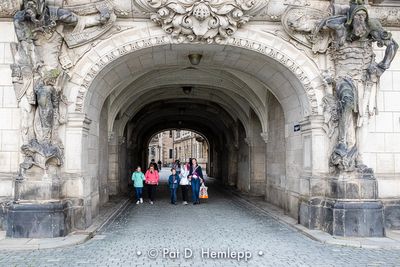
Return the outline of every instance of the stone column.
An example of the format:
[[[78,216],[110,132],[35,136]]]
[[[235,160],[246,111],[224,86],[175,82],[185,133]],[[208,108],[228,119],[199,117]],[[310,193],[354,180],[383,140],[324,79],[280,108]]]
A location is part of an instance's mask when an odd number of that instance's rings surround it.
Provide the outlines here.
[[[108,146],[109,152],[109,169],[108,182],[109,194],[112,195],[117,195],[119,192],[119,179],[118,181],[119,173],[118,157],[119,151],[118,136],[113,132],[109,134],[109,142]]]
[[[310,116],[299,123],[302,138],[303,148],[303,173],[300,177],[300,194],[307,196],[324,194],[326,186],[326,178],[329,172],[329,141],[324,124],[324,120],[323,116]]]
[[[62,180],[63,178],[63,198],[70,202],[71,207],[69,215],[70,217],[72,227],[78,229],[84,229],[92,223],[92,217],[91,180],[93,178],[88,176],[88,165],[90,156],[88,152],[89,136],[89,132],[92,120],[88,118],[86,114],[78,113],[69,113],[65,133],[65,156],[66,160]]]
[[[119,188],[119,192],[123,194],[127,194],[128,192],[128,181],[129,171],[126,167],[127,155],[127,145],[126,138],[124,137],[118,137],[118,152],[117,165],[119,170],[118,173]]]
[[[234,186],[237,184],[238,174],[238,147],[233,145],[229,145],[227,148],[229,154],[228,155],[228,165],[227,163],[228,169],[228,176],[226,182],[228,186]]]
[[[91,202],[89,181],[88,177],[85,177],[85,169],[87,165],[87,143],[90,120],[83,114],[71,113],[68,118],[68,122],[65,133],[65,158],[67,159],[63,170],[59,167],[50,164],[47,169],[44,169],[34,166],[26,171],[24,179],[16,181],[16,199],[8,208],[7,228],[7,236],[17,238],[21,237],[30,238],[56,237],[68,235],[72,228],[79,228],[83,229],[91,224]]]

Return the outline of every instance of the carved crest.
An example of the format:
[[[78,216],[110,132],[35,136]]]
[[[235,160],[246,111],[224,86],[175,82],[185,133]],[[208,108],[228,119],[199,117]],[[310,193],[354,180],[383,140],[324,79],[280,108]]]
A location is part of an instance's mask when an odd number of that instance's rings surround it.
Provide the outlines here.
[[[65,34],[64,38],[69,48],[73,48],[90,42],[96,39],[102,35],[110,29],[114,24],[116,20],[116,16],[113,9],[114,9],[113,2],[109,0],[99,2],[82,5],[74,6],[67,6],[66,9],[70,10],[79,16],[78,22],[73,31]]]
[[[163,30],[170,34],[180,42],[188,41],[193,42],[218,42],[223,40],[235,33],[243,24],[247,23],[257,8],[257,1],[253,0],[137,0],[136,2],[145,12],[150,14],[151,19],[162,26]]]
[[[287,9],[282,17],[282,23],[285,30],[293,39],[306,46],[312,49],[314,53],[324,53],[327,49],[329,45],[330,41],[329,33],[325,32],[318,31],[319,23],[325,18],[331,15],[327,12],[316,9],[308,7],[291,6]]]

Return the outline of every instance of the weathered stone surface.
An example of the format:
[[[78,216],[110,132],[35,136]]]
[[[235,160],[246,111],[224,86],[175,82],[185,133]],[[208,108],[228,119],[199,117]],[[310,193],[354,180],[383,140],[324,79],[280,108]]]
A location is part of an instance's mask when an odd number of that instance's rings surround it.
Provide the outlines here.
[[[333,226],[332,233],[333,235],[350,237],[354,236],[361,237],[380,237],[384,236],[383,213],[383,204],[379,201],[368,201],[356,202],[338,201],[334,204],[333,211]]]
[[[319,198],[312,198],[308,202],[303,201],[300,205],[299,223],[311,229],[319,229],[336,236],[353,237],[380,237],[384,236],[384,207],[381,201],[361,200],[339,200]],[[394,213],[390,216],[393,218]]]
[[[333,209],[335,202],[332,200],[321,198],[316,197],[311,199],[308,201],[302,201],[300,205],[299,223],[306,227],[310,229],[319,229],[332,234],[332,229],[334,221],[333,214]]]
[[[7,227],[7,217],[8,219],[7,213],[8,209],[9,201],[3,201],[1,202],[0,203],[0,230],[2,231],[6,231]]]
[[[389,201],[383,201],[384,209],[384,218],[385,228],[388,229],[396,230],[400,230],[400,201],[398,200],[393,200]]]
[[[70,224],[66,223],[66,215],[67,205],[59,200],[55,202],[29,202],[13,203],[9,206],[8,210],[7,233],[7,237],[20,238],[38,238],[59,237],[67,235],[70,230]]]
[[[327,196],[334,198],[341,199],[374,199],[378,198],[378,184],[376,179],[366,179],[362,177],[352,178],[349,177],[348,179],[338,178],[330,178],[328,181],[328,189]]]

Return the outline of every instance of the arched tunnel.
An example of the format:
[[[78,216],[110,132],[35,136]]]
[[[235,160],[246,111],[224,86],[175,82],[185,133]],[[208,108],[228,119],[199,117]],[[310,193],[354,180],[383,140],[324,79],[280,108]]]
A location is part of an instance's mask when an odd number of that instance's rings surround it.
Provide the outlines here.
[[[180,46],[160,46],[125,55],[109,63],[95,77],[85,98],[84,108],[90,121],[88,136],[88,150],[91,156],[98,153],[98,157],[88,157],[88,174],[99,179],[92,189],[91,198],[99,198],[99,207],[108,201],[109,196],[128,193],[130,172],[137,166],[147,167],[148,158],[147,154],[149,141],[154,134],[169,129],[182,129],[195,131],[203,135],[209,142],[209,162],[206,174],[220,180],[220,184],[232,186],[251,195],[259,196],[287,210],[295,217],[298,211],[299,175],[303,167],[302,158],[301,133],[289,130],[303,119],[309,110],[309,103],[299,80],[285,67],[268,57],[252,51],[233,47],[222,48],[216,45],[210,45],[207,50],[196,50],[195,44],[189,47]],[[188,56],[194,53],[202,54],[202,59],[199,65],[192,65]],[[238,66],[235,62],[241,62]]]
[[[211,100],[199,99],[189,96],[197,90],[202,90],[194,87],[189,94],[182,89],[182,93],[183,97],[167,98],[162,100],[151,102],[138,111],[128,122],[124,132],[127,144],[120,151],[120,159],[125,158],[126,160],[120,161],[119,165],[120,170],[133,170],[137,165],[146,167],[149,160],[147,152],[150,140],[155,134],[164,130],[173,129],[179,130],[184,129],[197,132],[204,136],[208,142],[209,148],[209,164],[207,170],[207,175],[222,181],[222,182],[234,186],[238,184],[238,170],[237,170],[239,147],[239,140],[244,140],[246,135],[244,127],[241,121],[233,117],[220,105]],[[121,185],[121,191],[125,192],[129,182],[129,178],[124,180]],[[250,170],[246,169],[241,171],[243,176]],[[241,156],[246,155],[245,151],[242,151]],[[122,176],[124,177],[130,177],[128,173]],[[251,177],[242,177],[248,179]]]

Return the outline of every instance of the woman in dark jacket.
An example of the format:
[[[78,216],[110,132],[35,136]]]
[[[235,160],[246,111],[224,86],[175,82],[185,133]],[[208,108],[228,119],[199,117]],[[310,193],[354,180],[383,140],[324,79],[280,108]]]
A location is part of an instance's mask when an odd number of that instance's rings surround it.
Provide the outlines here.
[[[188,177],[191,182],[192,190],[192,195],[193,205],[200,204],[199,194],[200,192],[200,186],[203,182],[204,184],[204,179],[201,166],[200,167],[197,163],[197,159],[193,158],[192,160],[192,164]]]

